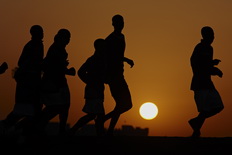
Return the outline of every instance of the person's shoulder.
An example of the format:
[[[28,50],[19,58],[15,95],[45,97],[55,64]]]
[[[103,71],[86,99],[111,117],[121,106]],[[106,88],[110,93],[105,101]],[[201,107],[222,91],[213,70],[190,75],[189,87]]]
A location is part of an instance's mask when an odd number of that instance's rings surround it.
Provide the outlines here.
[[[109,34],[105,39],[106,40],[108,40],[113,37],[113,32]]]
[[[86,63],[90,63],[94,61],[95,58],[93,54],[92,56],[91,56],[86,59]]]
[[[197,43],[194,48],[194,50],[198,50],[196,51],[203,49],[201,48],[205,48],[204,47],[203,43],[199,42],[201,43]]]
[[[26,53],[30,51],[31,51],[32,47],[33,49],[33,44],[31,39],[30,41],[29,41],[24,45],[23,49],[23,53],[25,53],[26,51]]]
[[[200,47],[204,46],[202,42],[198,42],[200,43],[197,43],[195,47]]]
[[[27,47],[32,46],[33,43],[32,40],[29,40],[25,45],[24,47]]]

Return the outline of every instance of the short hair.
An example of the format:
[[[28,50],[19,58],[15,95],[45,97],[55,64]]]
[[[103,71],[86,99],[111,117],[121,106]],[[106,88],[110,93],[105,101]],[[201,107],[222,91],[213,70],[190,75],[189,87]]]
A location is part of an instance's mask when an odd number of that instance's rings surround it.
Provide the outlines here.
[[[60,29],[56,35],[55,34],[54,41],[58,41],[63,39],[62,38],[66,37],[64,38],[70,38],[71,34],[69,30],[65,29]]]
[[[105,40],[101,38],[97,39],[94,41],[94,48],[97,49],[98,49],[105,45]]]
[[[205,26],[204,27],[203,26],[201,30],[201,34],[203,37],[207,37],[206,36],[214,34],[214,33],[213,29],[209,26]]]
[[[60,29],[57,34],[57,35],[62,36],[69,36],[70,38],[71,34],[70,31],[66,29]]]
[[[118,14],[117,14],[113,16],[112,19],[113,22],[122,21],[123,21],[123,16],[122,16]]]
[[[43,28],[39,25],[33,25],[30,29],[30,34],[33,35],[39,32],[42,32],[43,30]]]

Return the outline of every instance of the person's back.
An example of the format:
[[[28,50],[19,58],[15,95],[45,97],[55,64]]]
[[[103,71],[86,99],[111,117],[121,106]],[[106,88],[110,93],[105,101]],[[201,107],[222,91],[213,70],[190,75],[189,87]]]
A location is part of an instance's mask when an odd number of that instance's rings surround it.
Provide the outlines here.
[[[104,60],[104,58],[101,58],[95,55],[94,55],[90,57],[89,57],[85,63],[88,69],[87,78],[88,76],[88,82],[86,82],[86,85],[85,90],[86,88],[85,94],[85,98],[104,98],[104,88],[105,74],[106,68]],[[81,77],[85,76],[81,67],[78,71],[78,74],[81,79],[84,79]]]
[[[213,65],[212,66],[213,56],[213,49],[211,45],[206,43],[202,40],[201,43],[197,44],[190,59],[191,63],[192,70],[193,72],[193,76],[191,86],[191,90],[209,89],[213,89],[214,87],[213,83],[211,79],[211,72]]]
[[[41,82],[39,82],[41,79],[41,64],[43,59],[44,53],[44,48],[42,39],[43,37],[43,29],[38,25],[34,25],[33,27],[32,25],[30,32],[32,36],[31,40],[25,45],[18,61],[18,68],[16,72],[15,73],[15,78],[17,83],[20,84],[25,84],[28,86],[32,86]]]
[[[68,64],[67,60],[68,56],[68,54],[65,49],[65,47],[60,47],[58,43],[54,42],[49,48],[46,56],[43,62],[43,69],[44,73],[43,76],[43,80],[47,80],[51,81],[55,83],[57,87],[61,87],[65,85],[66,83],[66,76],[65,78],[66,71]]]
[[[118,74],[121,75],[123,75],[124,67],[123,61],[125,48],[125,42],[124,35],[122,34],[113,32],[105,39],[107,43],[107,58],[108,70],[107,70],[110,75],[114,76]]]

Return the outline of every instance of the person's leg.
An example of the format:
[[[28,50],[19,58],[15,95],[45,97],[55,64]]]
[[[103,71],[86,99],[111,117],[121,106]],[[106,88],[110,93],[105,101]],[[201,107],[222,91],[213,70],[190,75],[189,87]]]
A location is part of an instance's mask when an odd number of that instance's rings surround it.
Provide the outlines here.
[[[110,112],[104,116],[103,120],[106,121],[111,118],[112,118],[113,114],[114,116],[115,111],[114,110]]]
[[[107,132],[108,137],[109,136],[113,136],[114,130],[117,123],[119,119],[120,115],[120,113],[114,113],[114,114],[111,118],[110,124],[108,129]]]
[[[8,126],[10,126],[17,125],[15,124],[23,118],[23,115],[19,115],[15,114],[13,111],[11,112],[7,115],[6,119],[3,120],[3,123]]]
[[[69,110],[69,104],[68,106],[64,105],[65,106],[61,106],[59,112],[60,110],[59,115],[59,122],[60,120],[59,127],[59,134],[62,134],[66,132],[66,127],[68,118]]]
[[[98,136],[102,136],[103,135],[105,131],[104,130],[104,114],[98,114],[96,120],[95,118],[95,122],[96,132]]]
[[[21,120],[24,116],[22,115],[18,115],[13,112],[9,113],[5,119],[0,122],[0,135],[2,135],[6,134],[9,130],[10,129],[17,124],[17,122]]]
[[[49,121],[53,118],[59,113],[58,109],[54,106],[46,106],[42,111],[40,116],[37,120],[37,122],[35,122],[35,129],[37,132],[41,132],[43,133],[45,128]]]
[[[66,86],[61,89],[61,95],[60,93],[63,103],[63,104],[58,106],[59,110],[59,134],[64,134],[66,131],[66,127],[69,113],[70,103],[70,93],[68,85],[66,83]]]
[[[116,103],[114,110],[109,113],[105,115],[104,120],[111,118],[110,124],[108,129],[107,134],[112,135],[115,127],[118,121],[121,114],[127,111],[132,108],[132,103],[130,91],[126,82],[123,76],[122,76],[120,77],[119,77],[113,81],[109,83],[110,90],[113,97]]]
[[[36,105],[35,103],[35,114],[33,116],[29,116],[25,117],[22,119],[17,123],[15,128],[17,129],[15,130],[22,129],[23,129],[23,135],[29,135],[33,133],[33,129],[35,128],[35,123],[37,122],[41,115],[42,109],[42,103],[41,105],[38,101]]]
[[[96,118],[96,114],[88,114],[84,116],[79,119],[69,131],[69,134],[74,135],[77,130],[82,127],[86,124],[92,120],[94,120]]]
[[[213,116],[217,114],[223,110],[221,109],[213,109],[213,110],[206,112],[202,112],[201,116],[202,114],[202,117],[208,118]]]
[[[203,124],[206,118],[204,117],[204,113],[203,115],[201,111],[198,116],[190,120],[189,119],[189,123],[193,130],[193,132],[191,136],[192,137],[200,137],[201,133],[201,131],[200,131]]]

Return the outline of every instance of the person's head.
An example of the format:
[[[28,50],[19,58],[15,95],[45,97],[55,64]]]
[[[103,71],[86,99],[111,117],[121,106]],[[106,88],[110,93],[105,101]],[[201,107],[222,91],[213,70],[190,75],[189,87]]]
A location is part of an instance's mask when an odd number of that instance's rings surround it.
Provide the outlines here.
[[[118,14],[116,16],[115,14],[112,18],[112,25],[113,25],[115,30],[118,31],[122,31],[122,30],[124,27],[124,20],[122,16]]]
[[[214,32],[212,28],[208,26],[204,26],[201,30],[201,34],[204,41],[208,42],[210,44],[213,42],[214,38]]]
[[[32,39],[41,40],[42,40],[44,36],[43,32],[43,28],[39,25],[33,25],[30,29],[30,33],[32,37]]]
[[[104,39],[100,38],[98,40],[97,38],[94,42],[95,54],[104,54],[104,52],[106,48],[106,41]]]
[[[56,35],[55,34],[54,41],[62,45],[67,45],[70,41],[71,33],[66,29],[60,29]]]

